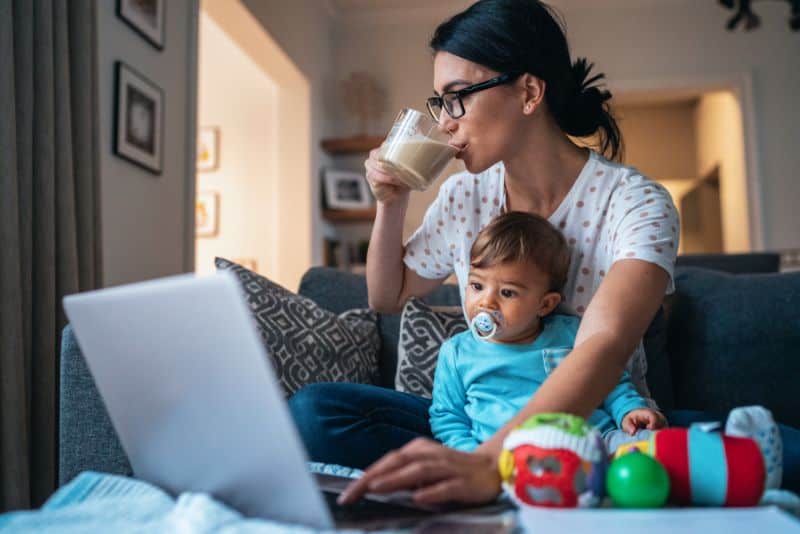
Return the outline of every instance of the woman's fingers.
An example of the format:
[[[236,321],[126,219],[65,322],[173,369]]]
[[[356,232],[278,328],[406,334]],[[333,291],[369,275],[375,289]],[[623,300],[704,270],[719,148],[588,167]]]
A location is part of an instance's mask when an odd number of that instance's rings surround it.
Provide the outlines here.
[[[464,489],[465,485],[463,480],[453,478],[449,478],[420,489],[413,493],[413,500],[418,503],[431,504],[445,503],[445,502],[462,500],[464,496]]]
[[[365,164],[366,173],[368,180],[372,183],[385,183],[398,186],[404,185],[402,181],[399,180],[391,174],[390,169],[387,168],[379,162],[372,162],[369,159]]]
[[[440,461],[428,459],[413,459],[410,463],[403,465],[392,471],[381,475],[373,479],[368,486],[368,490],[382,493],[387,493],[403,489],[417,488],[446,477],[452,472],[446,465]]]
[[[339,497],[337,501],[341,504],[350,504],[356,502],[369,490],[369,486],[374,479],[403,465],[404,459],[399,449],[388,453],[371,465],[360,478],[351,483]]]
[[[348,504],[356,501],[369,491],[384,493],[405,489],[416,490],[413,498],[430,503],[448,501],[485,502],[495,498],[499,490],[499,477],[497,473],[496,461],[487,455],[475,452],[467,453],[447,448],[437,442],[419,437],[400,449],[389,453],[369,467],[363,477],[352,483],[339,498],[340,504]],[[454,491],[447,493],[447,487]]]
[[[401,448],[388,453],[374,463],[367,469],[362,477],[351,483],[341,495],[337,501],[341,504],[349,504],[357,501],[368,491],[380,492],[393,490],[375,489],[371,487],[373,481],[401,469],[416,460],[426,460],[440,449],[446,453],[448,449],[434,441],[423,438],[417,438]]]

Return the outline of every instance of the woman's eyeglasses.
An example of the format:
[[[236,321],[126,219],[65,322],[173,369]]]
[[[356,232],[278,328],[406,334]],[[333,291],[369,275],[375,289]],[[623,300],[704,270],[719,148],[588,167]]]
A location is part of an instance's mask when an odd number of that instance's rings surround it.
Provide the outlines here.
[[[506,73],[489,80],[472,85],[456,91],[451,91],[445,92],[441,95],[428,98],[426,104],[431,117],[438,123],[443,109],[454,119],[458,119],[465,114],[465,110],[462,98],[471,94],[514,81],[523,73]]]

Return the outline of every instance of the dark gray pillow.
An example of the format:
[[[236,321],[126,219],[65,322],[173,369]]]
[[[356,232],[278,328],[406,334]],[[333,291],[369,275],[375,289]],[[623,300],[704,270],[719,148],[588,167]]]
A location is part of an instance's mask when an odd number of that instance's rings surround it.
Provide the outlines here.
[[[288,397],[307,384],[322,382],[354,382],[375,384],[378,380],[378,356],[380,345],[376,313],[368,309],[354,309],[337,315],[318,306],[314,301],[298,295],[239,265],[223,258],[215,258],[216,268],[230,270],[238,277],[259,332],[272,360],[277,377]]]
[[[444,341],[468,328],[461,306],[431,306],[415,298],[411,298],[403,308],[400,325],[400,339],[398,347],[398,361],[395,385],[396,390],[424,396],[430,398],[432,394],[434,374],[440,346]]]
[[[737,406],[760,404],[770,409],[777,421],[800,428],[800,412],[796,395],[800,368],[800,314],[797,309],[800,298],[800,272],[773,274],[751,274],[731,275],[716,271],[693,268],[681,268],[675,274],[676,291],[668,313],[668,351],[672,365],[676,409],[693,409],[722,414]]]

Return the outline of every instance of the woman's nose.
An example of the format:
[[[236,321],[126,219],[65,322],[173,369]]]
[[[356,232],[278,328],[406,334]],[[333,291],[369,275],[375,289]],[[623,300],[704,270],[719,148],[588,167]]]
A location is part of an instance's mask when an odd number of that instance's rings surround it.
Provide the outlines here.
[[[457,130],[458,126],[458,121],[454,119],[443,109],[440,114],[438,123],[438,127],[443,133],[447,133],[451,135]]]

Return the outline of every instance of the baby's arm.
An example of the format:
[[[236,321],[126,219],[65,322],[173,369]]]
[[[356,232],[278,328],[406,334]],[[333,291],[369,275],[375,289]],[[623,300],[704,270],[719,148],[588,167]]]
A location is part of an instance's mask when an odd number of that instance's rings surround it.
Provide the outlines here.
[[[431,430],[435,438],[447,446],[464,451],[472,451],[481,444],[473,437],[471,429],[471,422],[464,409],[466,402],[466,392],[455,365],[455,352],[452,343],[446,342],[441,347],[435,372],[432,403],[429,412]]]
[[[636,390],[632,384],[629,373],[624,371],[619,383],[606,398],[603,403],[603,409],[610,414],[618,428],[623,428],[623,420],[628,413],[634,410],[643,409],[649,409],[647,402]]]

